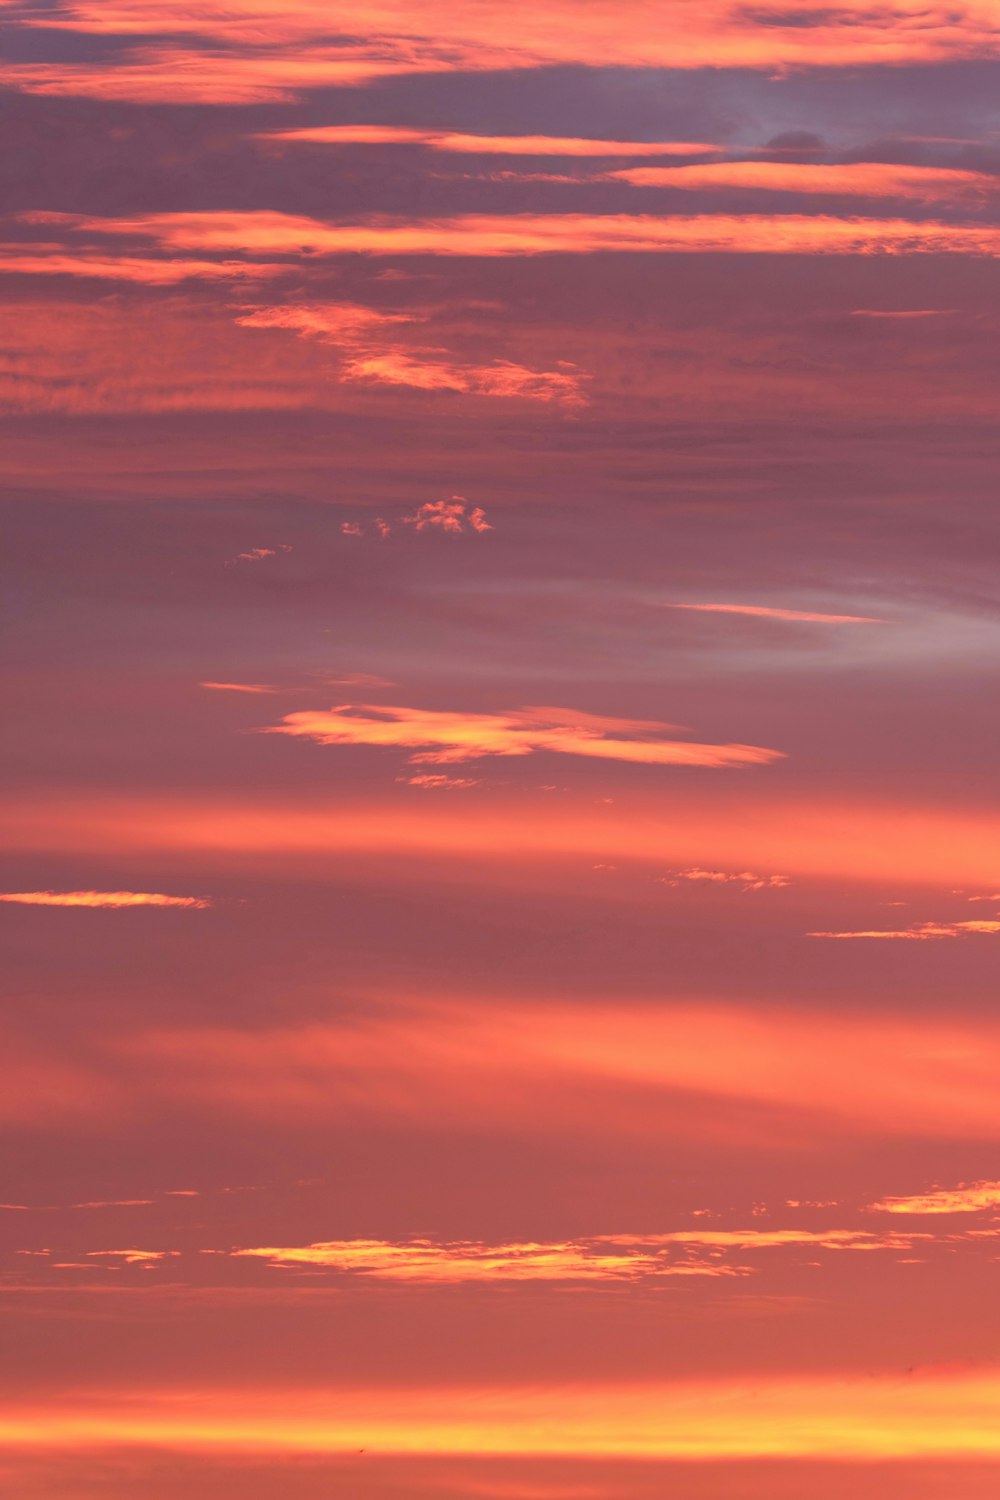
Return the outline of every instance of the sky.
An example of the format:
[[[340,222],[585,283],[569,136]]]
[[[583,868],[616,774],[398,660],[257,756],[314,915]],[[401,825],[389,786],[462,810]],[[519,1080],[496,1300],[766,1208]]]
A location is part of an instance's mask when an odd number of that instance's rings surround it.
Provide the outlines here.
[[[999,585],[1000,12],[993,0],[670,0],[203,0],[2,0],[5,151],[0,162],[5,656],[0,875],[0,1115],[5,1141],[0,1198],[0,1487],[24,1500],[988,1500],[1000,1486],[1000,1016]]]

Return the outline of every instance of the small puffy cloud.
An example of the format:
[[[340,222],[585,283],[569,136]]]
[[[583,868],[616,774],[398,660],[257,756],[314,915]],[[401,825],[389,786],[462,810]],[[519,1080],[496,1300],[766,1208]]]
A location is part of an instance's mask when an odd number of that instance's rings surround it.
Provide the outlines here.
[[[734,872],[715,871],[693,867],[688,869],[671,871],[667,875],[657,878],[657,882],[671,887],[677,887],[684,883],[716,885],[738,885],[742,891],[754,891],[785,887],[790,884],[789,878],[782,875],[763,875],[748,871]]]
[[[921,941],[963,937],[971,935],[994,935],[1000,932],[1000,920],[945,922],[929,922],[916,924],[908,928],[897,930],[817,931],[807,933],[809,937],[845,940],[856,939],[869,939]]]
[[[324,745],[367,745],[405,748],[415,752],[408,757],[412,764],[454,763],[491,756],[521,756],[544,751],[649,764],[724,767],[768,764],[782,757],[782,752],[740,744],[702,744],[666,738],[673,726],[656,721],[606,717],[560,708],[524,708],[497,714],[456,713],[386,705],[346,704],[323,711],[302,711],[286,715],[281,724],[267,731],[310,739]]]
[[[120,891],[114,892],[86,891],[57,892],[53,891],[0,893],[0,902],[59,907],[104,908],[127,908],[143,906],[206,909],[212,904],[208,899],[186,896],[176,896],[154,893]]]
[[[413,525],[417,531],[433,530],[437,529],[454,534],[462,534],[469,531],[480,533],[493,529],[481,507],[470,507],[466,497],[454,495],[447,499],[423,503],[413,515],[404,517],[404,524]]]
[[[363,528],[360,523],[352,521],[346,521],[341,524],[340,530],[342,534],[349,537],[360,537],[364,535]]]

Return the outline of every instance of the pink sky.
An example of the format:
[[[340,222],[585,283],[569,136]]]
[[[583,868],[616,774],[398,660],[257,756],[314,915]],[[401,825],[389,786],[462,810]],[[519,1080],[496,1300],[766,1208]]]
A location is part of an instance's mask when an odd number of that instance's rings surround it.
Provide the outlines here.
[[[1000,1480],[998,965],[1000,898],[997,294],[1000,269],[999,51],[993,6],[541,0],[363,0],[342,13],[317,0],[8,3],[0,271],[7,651],[0,906],[7,992],[1,1017],[0,1489],[19,1500],[995,1500]]]

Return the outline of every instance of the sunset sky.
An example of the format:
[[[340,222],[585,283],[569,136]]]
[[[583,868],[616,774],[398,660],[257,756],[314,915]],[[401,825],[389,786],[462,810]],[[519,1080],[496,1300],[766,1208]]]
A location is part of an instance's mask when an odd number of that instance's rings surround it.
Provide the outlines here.
[[[1000,113],[999,0],[757,0],[0,0],[4,31],[0,379],[6,630],[0,903],[5,1000],[0,1028],[1,1491],[17,1500],[988,1500],[1000,1495],[1000,669]]]

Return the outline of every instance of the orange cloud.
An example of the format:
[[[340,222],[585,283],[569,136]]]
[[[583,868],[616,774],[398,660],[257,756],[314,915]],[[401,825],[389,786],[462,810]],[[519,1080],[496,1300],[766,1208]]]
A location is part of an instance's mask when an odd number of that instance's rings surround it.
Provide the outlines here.
[[[765,606],[713,603],[669,603],[666,608],[700,612],[730,614],[794,621],[825,623],[887,623],[880,618],[804,611]]]
[[[623,1281],[669,1276],[742,1276],[751,1274],[752,1267],[727,1264],[717,1258],[719,1253],[782,1250],[792,1248],[839,1250],[907,1250],[931,1236],[838,1229],[824,1230],[679,1231],[650,1235],[603,1235],[568,1241],[488,1244],[480,1242],[350,1240],[321,1242],[299,1247],[258,1247],[233,1250],[233,1256],[262,1259],[277,1267],[308,1265],[371,1279],[439,1284],[541,1280]],[[699,1251],[703,1258],[690,1258]]]
[[[206,909],[212,904],[209,900],[195,897],[174,896],[155,893],[80,891],[64,892],[40,891],[38,892],[0,893],[0,902],[63,907],[106,908],[122,908],[144,906]]]
[[[728,1276],[743,1274],[740,1269],[691,1260],[670,1262],[664,1257],[645,1255],[631,1247],[626,1253],[612,1253],[609,1240],[601,1242],[518,1243],[491,1245],[469,1242],[447,1243],[423,1241],[400,1243],[370,1240],[324,1242],[302,1247],[240,1249],[232,1252],[235,1256],[265,1259],[274,1266],[313,1265],[376,1279],[422,1283],[457,1283],[473,1281],[578,1280],[588,1281],[633,1280],[643,1275]]]
[[[213,211],[148,215],[129,219],[97,219],[70,215],[33,213],[21,216],[28,222],[57,224],[97,234],[144,236],[169,249],[259,254],[503,256],[560,253],[629,252],[687,253],[868,254],[958,253],[996,257],[1000,252],[1000,228],[987,224],[953,224],[931,220],[841,218],[823,215],[590,215],[474,214],[423,220],[379,218],[360,223],[334,223],[267,210],[252,212]]]
[[[890,8],[849,0],[836,6],[792,11],[780,0],[766,0],[754,7],[733,5],[731,0],[677,0],[668,13],[650,0],[635,0],[627,26],[613,0],[591,0],[583,9],[572,0],[486,0],[459,8],[445,0],[429,0],[417,13],[403,0],[361,0],[351,10],[349,34],[339,35],[323,0],[236,0],[232,5],[158,6],[155,15],[134,0],[74,0],[49,20],[43,12],[31,17],[34,27],[49,25],[135,38],[135,48],[102,61],[9,64],[7,86],[43,93],[81,94],[146,102],[180,100],[237,103],[291,99],[307,88],[346,86],[397,73],[577,65],[652,68],[764,68],[914,64],[998,55],[992,0],[965,0],[960,6],[926,5],[923,0],[896,0]]]
[[[268,695],[283,691],[278,687],[265,684],[248,684],[207,681],[197,684],[203,689],[218,691],[226,691],[256,695]]]
[[[424,774],[395,778],[399,782],[424,789],[445,790],[466,789],[483,785],[482,781],[477,779],[463,778],[458,778],[443,774]]]
[[[1000,933],[1000,921],[983,920],[945,923],[926,922],[901,930],[823,931],[810,932],[806,936],[833,939],[876,939],[925,941],[965,936],[970,934],[989,935]]]
[[[739,1457],[862,1459],[1000,1457],[1000,1373],[990,1368],[910,1375],[880,1374],[851,1379],[802,1375],[653,1383],[497,1386],[338,1388],[143,1389],[61,1392],[45,1402],[8,1398],[0,1410],[0,1444],[10,1449],[81,1450],[122,1445],[203,1452],[420,1454],[621,1456],[711,1461]]]
[[[428,321],[418,314],[382,313],[349,303],[258,308],[247,311],[235,321],[246,327],[287,329],[332,345],[341,351],[340,379],[351,382],[408,386],[426,390],[445,390],[503,398],[521,398],[572,406],[585,404],[581,386],[583,377],[568,366],[555,370],[533,370],[510,360],[495,358],[492,363],[480,365],[455,361],[440,349],[406,345],[401,341],[398,330]]]
[[[515,136],[478,135],[408,127],[369,125],[337,125],[264,133],[260,138],[285,142],[307,142],[323,144],[417,144],[437,151],[459,153],[519,155],[557,155],[578,157],[649,156],[679,156],[717,154],[721,148],[711,144],[681,141],[627,141],[592,138],[519,135]]]
[[[403,518],[404,524],[412,524],[417,531],[438,529],[455,534],[467,532],[481,533],[493,529],[491,524],[486,520],[485,511],[480,507],[469,508],[465,497],[456,495],[448,499],[421,504],[414,514]]]
[[[958,1213],[968,1213],[1000,1208],[1000,1181],[981,1181],[949,1189],[935,1188],[927,1193],[909,1196],[883,1198],[869,1205],[868,1211],[910,1215],[948,1215]]]
[[[984,173],[968,170],[874,162],[862,162],[839,165],[758,160],[717,162],[681,166],[624,168],[607,175],[636,186],[663,187],[700,191],[727,188],[790,192],[804,194],[901,198],[925,201],[994,197],[1000,189],[997,179]]]
[[[463,714],[380,705],[344,705],[324,711],[306,710],[286,715],[281,724],[267,731],[305,738],[327,745],[371,745],[415,749],[410,763],[450,763],[491,756],[519,756],[546,751],[651,764],[723,767],[769,764],[782,757],[782,752],[741,744],[698,744],[662,738],[672,726],[654,721],[610,718],[557,708],[526,708],[499,714]]]

